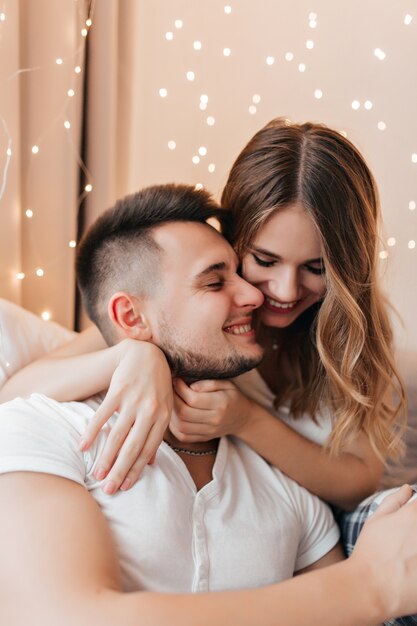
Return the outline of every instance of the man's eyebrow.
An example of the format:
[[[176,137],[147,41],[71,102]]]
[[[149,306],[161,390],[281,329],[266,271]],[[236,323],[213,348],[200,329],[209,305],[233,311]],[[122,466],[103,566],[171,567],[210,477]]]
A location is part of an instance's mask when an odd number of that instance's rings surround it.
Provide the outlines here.
[[[282,260],[282,257],[271,252],[265,249],[257,247],[252,247],[252,250],[259,253],[264,254],[264,255],[277,260]],[[323,263],[323,258],[321,257],[317,257],[319,258],[307,259],[303,263],[306,264]]]
[[[206,276],[215,271],[225,271],[227,268],[227,264],[224,262],[219,262],[210,265],[195,276],[194,279],[197,280]]]

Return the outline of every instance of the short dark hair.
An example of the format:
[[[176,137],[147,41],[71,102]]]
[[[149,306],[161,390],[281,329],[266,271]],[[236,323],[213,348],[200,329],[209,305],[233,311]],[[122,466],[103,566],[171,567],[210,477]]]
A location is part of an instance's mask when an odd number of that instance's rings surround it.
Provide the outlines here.
[[[77,281],[82,295],[84,305],[90,318],[99,328],[108,343],[113,343],[113,332],[107,312],[108,300],[116,290],[125,290],[147,298],[153,294],[161,282],[159,274],[161,249],[154,240],[151,231],[156,227],[167,223],[180,221],[205,223],[209,218],[216,218],[222,226],[227,220],[227,212],[223,211],[207,191],[186,185],[168,184],[147,187],[118,201],[95,221],[83,237],[78,247],[76,262]]]

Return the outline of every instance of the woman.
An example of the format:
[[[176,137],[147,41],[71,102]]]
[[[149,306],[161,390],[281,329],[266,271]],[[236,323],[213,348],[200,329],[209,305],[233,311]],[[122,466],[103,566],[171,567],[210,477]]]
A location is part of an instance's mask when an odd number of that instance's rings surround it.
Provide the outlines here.
[[[326,501],[348,510],[377,488],[386,458],[400,452],[398,418],[404,406],[404,391],[394,364],[391,349],[392,335],[385,304],[377,283],[379,206],[375,182],[359,151],[339,133],[318,124],[290,124],[280,119],[272,121],[254,136],[235,161],[222,196],[222,205],[233,213],[231,238],[242,261],[242,275],[261,290],[266,298],[258,316],[258,336],[266,355],[258,371],[249,373],[234,381],[201,381],[188,387],[182,380],[174,380],[175,415],[170,422],[172,433],[183,442],[202,441],[230,433],[241,438],[270,462]],[[86,449],[101,426],[117,408],[121,411],[117,426],[112,432],[102,459],[100,477],[128,489],[155,453],[170,417],[172,404],[171,381],[166,363],[156,346],[119,344],[102,352],[87,354],[106,345],[95,329],[81,334],[71,345],[24,370],[5,386],[1,398],[37,389],[59,400],[82,398],[107,387],[117,364],[110,389],[81,446]],[[138,459],[129,446],[120,453],[112,470],[107,474],[119,449],[134,423],[142,453]],[[150,409],[143,416],[144,396]],[[146,373],[137,362],[147,363]]]

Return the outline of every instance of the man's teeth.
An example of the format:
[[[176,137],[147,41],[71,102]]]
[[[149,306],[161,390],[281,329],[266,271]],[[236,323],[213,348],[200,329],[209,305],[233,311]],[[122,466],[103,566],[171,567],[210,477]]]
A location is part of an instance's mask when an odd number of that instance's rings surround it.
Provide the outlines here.
[[[241,325],[231,326],[226,329],[229,333],[237,335],[239,334],[243,334],[249,332],[251,329],[251,324],[244,324],[246,325]]]
[[[268,303],[276,308],[285,309],[290,309],[294,307],[297,303],[299,301],[296,301],[288,303],[282,303],[278,302],[267,296],[265,298]]]

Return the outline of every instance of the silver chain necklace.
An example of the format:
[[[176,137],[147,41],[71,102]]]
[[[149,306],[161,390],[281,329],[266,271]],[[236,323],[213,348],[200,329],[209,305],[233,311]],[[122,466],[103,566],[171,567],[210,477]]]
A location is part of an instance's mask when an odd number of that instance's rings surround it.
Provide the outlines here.
[[[177,447],[173,445],[168,441],[164,439],[164,441],[171,449],[177,453],[182,453],[191,456],[209,456],[216,455],[217,451],[217,448],[209,450],[199,451],[190,450],[186,448],[178,447]]]

